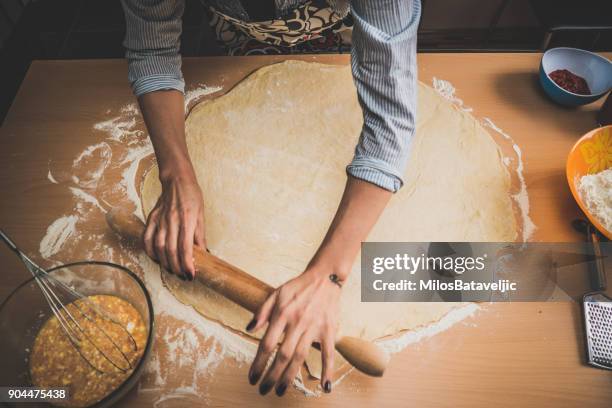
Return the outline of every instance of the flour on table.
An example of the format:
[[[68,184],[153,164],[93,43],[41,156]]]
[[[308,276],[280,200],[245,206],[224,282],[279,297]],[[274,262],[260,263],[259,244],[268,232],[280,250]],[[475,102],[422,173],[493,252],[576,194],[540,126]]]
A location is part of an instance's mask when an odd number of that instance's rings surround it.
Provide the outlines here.
[[[405,332],[403,335],[390,339],[384,339],[377,342],[377,344],[390,353],[398,353],[410,345],[419,342],[426,338],[431,337],[448,329],[458,323],[474,315],[479,310],[479,306],[475,303],[471,303],[453,310],[447,314],[438,321],[418,330]]]
[[[101,143],[91,146],[84,150],[73,162],[73,170],[72,181],[79,186],[85,188],[95,188],[103,173],[111,162],[112,156],[112,151],[109,145],[105,141]]]
[[[524,176],[524,166],[521,149],[514,141],[512,137],[496,125],[490,118],[485,117],[481,119],[483,125],[493,130],[511,143],[516,156],[516,158],[505,156],[501,160],[507,168],[511,167],[513,160],[517,163],[514,171],[518,179],[519,185],[519,191],[513,194],[513,198],[517,205],[521,214],[522,225],[522,229],[521,233],[523,241],[528,241],[534,233],[536,227],[529,215],[530,207],[526,184]],[[457,97],[455,87],[448,81],[434,77],[433,76],[432,83],[433,88],[442,96],[446,99],[452,102],[461,109],[467,112],[473,112],[472,108],[465,105],[463,100]]]
[[[454,103],[458,107],[463,110],[467,112],[471,112],[474,110],[472,108],[465,105],[462,99],[458,98],[455,94],[456,89],[450,82],[439,78],[433,77],[432,80],[432,86],[440,95]]]
[[[519,191],[513,194],[513,198],[517,204],[521,213],[522,223],[522,238],[526,243],[531,237],[537,228],[529,216],[530,206],[526,183],[524,175],[524,165],[521,148],[515,142],[512,137],[505,132],[496,125],[493,122],[490,118],[483,118],[484,125],[492,129],[512,143],[512,149],[514,150],[516,157],[516,163],[515,174],[517,175],[519,183]],[[509,167],[510,165],[510,161],[508,157],[504,157],[504,163]]]
[[[69,187],[70,190],[80,203],[87,203],[92,205],[104,213],[108,211],[101,206],[97,198],[81,189],[76,187]]]
[[[56,180],[51,172],[50,168],[48,171],[47,178],[51,183],[55,184],[59,184],[60,183]]]
[[[132,114],[125,111],[123,115],[101,122],[94,125],[94,129],[107,133],[109,135],[108,139],[115,141],[124,141],[143,134],[142,130],[134,130],[136,123],[136,116],[137,112]]]
[[[123,161],[123,164],[128,164],[127,168],[122,173],[122,177],[121,184],[125,189],[127,197],[135,206],[134,213],[137,217],[144,221],[141,201],[136,187],[136,183],[134,182],[140,161],[146,157],[154,153],[153,147],[151,143],[147,143],[142,146],[133,149],[128,153]]]
[[[198,378],[209,374],[226,358],[231,358],[241,364],[249,363],[254,358],[257,344],[228,330],[218,323],[205,319],[191,307],[182,303],[168,291],[162,282],[158,267],[147,255],[141,252],[138,256],[138,262],[145,272],[144,281],[151,296],[156,314],[162,316],[170,316],[183,322],[186,328],[179,330],[168,328],[158,328],[158,335],[163,339],[165,351],[153,357],[153,364],[147,364],[146,372],[153,375],[155,379],[153,386],[146,388],[140,387],[139,392],[147,392],[164,390],[167,384],[173,377],[173,368],[184,366],[193,367],[193,377],[186,383],[182,384],[180,388],[164,394],[157,402],[160,403],[168,399],[184,398],[186,388],[197,395],[205,395],[204,390],[200,390]],[[170,365],[163,370],[159,362],[161,357]],[[204,343],[210,344],[204,348]]]
[[[190,108],[191,108],[200,101],[203,96],[211,95],[223,89],[219,86],[209,86],[200,84],[195,88],[186,92],[184,97],[185,111],[188,112]]]
[[[105,179],[105,175],[111,170],[127,173],[125,177],[133,177],[139,160],[152,152],[151,144],[142,128],[142,122],[135,104],[128,104],[119,109],[119,114],[92,126],[92,130],[102,132],[105,137],[100,141],[85,148],[74,157],[70,171],[66,178],[62,173],[62,179],[68,181],[61,186],[68,189],[73,199],[71,213],[54,221],[41,241],[40,252],[43,258],[56,263],[84,260],[83,255],[87,256],[86,261],[97,255],[107,259],[115,255],[113,248],[104,242],[104,235],[92,233],[84,234],[82,230],[99,229],[103,218],[104,213],[113,205],[108,202],[128,199],[137,211],[140,202],[136,193],[128,191],[128,183],[121,184]],[[51,183],[60,184],[49,169],[47,177]],[[89,244],[88,249],[75,251],[78,244],[85,242]],[[116,261],[125,261],[127,256],[120,256]],[[112,116],[112,109],[106,113]]]
[[[123,114],[134,116],[139,114],[139,111],[135,103],[131,103],[124,106],[119,111]],[[110,113],[110,112],[111,111],[107,112]]]
[[[66,215],[57,219],[48,227],[45,235],[42,239],[39,246],[39,251],[43,257],[48,258],[59,252],[62,248],[67,240],[75,234],[75,226],[78,220],[77,215]]]

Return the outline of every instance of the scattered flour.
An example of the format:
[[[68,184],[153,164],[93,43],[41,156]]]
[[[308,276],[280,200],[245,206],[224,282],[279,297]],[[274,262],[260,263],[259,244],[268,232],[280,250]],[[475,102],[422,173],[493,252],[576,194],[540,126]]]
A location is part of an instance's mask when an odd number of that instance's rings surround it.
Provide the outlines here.
[[[59,183],[55,177],[53,175],[51,171],[51,160],[49,160],[48,163],[48,171],[47,178],[51,183],[55,184],[59,184]]]
[[[82,202],[91,204],[99,209],[104,213],[108,212],[107,211],[107,210],[101,206],[97,198],[79,188],[73,187],[69,187],[70,190],[76,198],[81,200]]]
[[[88,223],[92,224],[95,217],[105,213],[107,208],[112,206],[103,196],[106,191],[115,189],[116,184],[99,188],[105,173],[110,169],[126,172],[132,168],[136,170],[138,161],[152,151],[150,142],[143,131],[138,126],[142,124],[136,104],[128,104],[120,109],[120,115],[93,125],[93,129],[106,133],[105,139],[86,148],[75,157],[72,164],[72,170],[66,179],[72,182],[67,187],[72,194],[74,206],[70,215],[61,217],[53,222],[42,241],[39,250],[43,258],[48,258],[62,252],[64,261],[71,261],[76,257],[83,259],[83,249],[76,253],[72,252],[83,236],[75,227],[77,223],[85,228]],[[101,254],[108,257],[113,255],[113,248],[101,243],[101,238],[91,241],[91,248],[85,254],[89,260]],[[118,195],[138,204],[140,200],[134,199],[135,190],[129,192],[132,197],[126,197],[128,194],[127,187],[121,187]],[[50,182],[59,184],[49,168],[47,177]],[[93,234],[87,234],[86,238],[92,238]],[[104,202],[106,207],[101,206],[100,202]]]
[[[76,158],[72,164],[73,173],[72,177],[72,181],[79,186],[85,188],[96,188],[104,172],[110,163],[113,155],[110,147],[107,143],[103,142],[96,145],[90,146],[86,149]]]
[[[216,368],[226,358],[231,358],[240,363],[248,363],[254,358],[257,348],[255,342],[243,336],[234,333],[218,323],[205,319],[193,307],[183,304],[166,289],[162,281],[159,267],[145,253],[139,253],[138,262],[144,271],[144,282],[150,294],[157,315],[164,316],[171,316],[183,322],[184,327],[175,330],[167,329],[162,336],[166,349],[165,361],[173,363],[175,367],[188,366],[193,366],[193,377],[190,385],[178,388],[169,393],[165,393],[154,403],[157,405],[169,399],[182,399],[192,395],[202,396],[198,379],[200,375],[206,375]],[[153,363],[147,365],[146,372],[152,374],[155,379],[153,388],[139,389],[140,392],[162,391],[173,375],[172,371],[168,372],[163,371],[158,356],[153,359]],[[212,339],[212,344],[205,348],[201,339],[207,340]]]
[[[130,115],[135,116],[139,114],[139,111],[135,103],[130,103],[121,108],[120,111],[122,114],[126,114]]]
[[[486,127],[490,128],[499,134],[511,143],[516,156],[516,166],[515,170],[519,183],[519,191],[512,196],[518,207],[521,214],[522,224],[522,237],[523,241],[527,242],[537,228],[529,216],[530,206],[524,174],[524,164],[522,158],[522,152],[520,148],[514,141],[511,136],[494,124],[490,118],[486,117],[482,119],[482,124]],[[432,86],[441,96],[457,105],[461,109],[467,112],[472,112],[473,108],[465,106],[463,100],[459,98],[455,95],[456,89],[449,81],[447,81],[434,77],[432,79]],[[510,167],[512,160],[509,156],[501,158],[506,167]]]
[[[100,152],[100,155],[105,158],[110,159],[111,154],[111,150],[109,146],[106,142],[100,142],[102,143],[95,144],[88,147],[77,156],[73,161],[73,167],[81,166],[81,163],[89,158],[92,158],[96,152]]]
[[[398,353],[410,345],[418,342],[426,338],[431,337],[450,328],[459,322],[475,314],[479,307],[476,303],[471,303],[453,310],[438,321],[425,327],[416,330],[408,331],[401,335],[387,340],[383,339],[376,343],[391,354]]]
[[[435,90],[442,96],[452,102],[465,112],[470,112],[474,109],[465,105],[462,99],[456,97],[455,92],[456,91],[453,85],[448,81],[433,77],[432,80],[432,85]]]
[[[506,133],[496,125],[494,123],[490,118],[486,117],[483,120],[484,125],[492,129],[501,135],[506,139],[508,140],[512,140],[512,138]]]
[[[514,195],[514,197],[518,204],[522,214],[523,222],[523,241],[527,241],[533,234],[536,228],[535,225],[529,216],[530,206],[524,174],[524,166],[522,158],[522,152],[519,146],[515,142],[512,147],[515,151],[518,159],[518,163],[516,171],[521,185],[519,192]]]
[[[154,307],[158,314],[171,316],[186,323],[189,327],[207,338],[212,337],[217,341],[221,349],[217,354],[221,359],[225,356],[230,356],[239,362],[248,362],[255,356],[256,344],[243,336],[233,333],[218,323],[205,319],[192,307],[181,303],[170,291],[166,289],[162,281],[159,266],[150,259],[145,253],[141,252],[137,255],[138,262],[145,272],[144,281],[151,296]],[[193,342],[194,337],[189,335],[188,339]]]
[[[529,215],[530,209],[530,205],[525,178],[524,177],[524,163],[522,157],[522,151],[520,148],[509,135],[497,126],[488,118],[484,118],[484,125],[494,130],[512,143],[512,147],[517,157],[517,163],[515,171],[520,185],[518,192],[513,195],[513,198],[517,204],[521,213],[521,217],[523,222],[522,231],[522,237],[524,242],[528,241],[535,231],[536,227]]]
[[[75,228],[78,218],[76,215],[66,215],[57,219],[48,227],[45,235],[42,239],[39,246],[39,251],[44,258],[49,258],[51,257],[60,251],[68,239],[75,234]]]
[[[608,231],[612,231],[612,168],[609,168],[596,174],[586,175],[581,177],[577,184],[579,194],[585,204],[590,212]]]
[[[189,108],[194,106],[198,102],[201,97],[215,93],[223,89],[219,86],[208,86],[200,84],[197,88],[186,92],[184,98],[185,107],[185,111],[188,112]]]
[[[120,116],[95,124],[94,129],[110,134],[110,140],[117,141],[122,141],[135,136],[141,135],[142,131],[132,129],[136,126],[136,117],[131,117],[127,118],[124,116]]]
[[[50,170],[51,169],[49,169],[47,177],[49,181],[55,184],[59,184],[59,183],[53,176]]]
[[[123,163],[129,163],[129,166],[123,171],[121,184],[126,190],[127,197],[135,206],[134,214],[144,222],[144,217],[142,207],[142,205],[135,181],[137,171],[141,160],[149,155],[154,153],[154,151],[151,143],[148,143],[143,146],[132,150],[126,157]]]

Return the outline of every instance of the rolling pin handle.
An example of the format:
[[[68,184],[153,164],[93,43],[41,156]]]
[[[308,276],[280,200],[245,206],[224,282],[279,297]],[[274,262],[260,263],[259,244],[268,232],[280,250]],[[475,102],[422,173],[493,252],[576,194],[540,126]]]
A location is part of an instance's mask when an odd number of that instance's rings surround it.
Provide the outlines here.
[[[342,337],[336,343],[335,348],[348,362],[358,370],[368,375],[376,377],[382,377],[390,358],[388,353],[375,344],[369,341],[353,337]]]

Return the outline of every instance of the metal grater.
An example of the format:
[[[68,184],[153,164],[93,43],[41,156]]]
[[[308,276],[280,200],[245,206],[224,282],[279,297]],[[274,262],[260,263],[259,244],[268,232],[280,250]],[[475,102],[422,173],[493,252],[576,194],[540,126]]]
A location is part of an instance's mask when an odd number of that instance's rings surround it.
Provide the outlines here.
[[[600,293],[587,294],[583,298],[585,327],[586,331],[587,351],[588,363],[596,367],[612,370],[612,299]]]
[[[587,241],[591,245],[595,260],[589,263],[589,272],[591,289],[595,292],[588,293],[583,296],[583,307],[587,349],[587,360],[588,364],[600,368],[612,370],[612,299],[603,293],[606,289],[606,274],[598,234],[594,227],[589,224],[586,225]]]

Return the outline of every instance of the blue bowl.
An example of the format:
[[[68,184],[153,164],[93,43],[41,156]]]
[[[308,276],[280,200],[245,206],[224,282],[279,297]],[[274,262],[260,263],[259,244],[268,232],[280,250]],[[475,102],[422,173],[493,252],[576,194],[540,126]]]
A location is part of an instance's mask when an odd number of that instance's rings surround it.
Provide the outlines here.
[[[612,63],[604,57],[588,51],[572,48],[560,47],[551,49],[545,52],[542,57],[539,76],[541,85],[548,96],[554,101],[562,105],[575,107],[588,104],[593,102],[605,95],[612,87]],[[566,69],[575,74],[585,79],[592,94],[586,95],[582,95],[570,92],[557,85],[548,75],[557,69]]]

